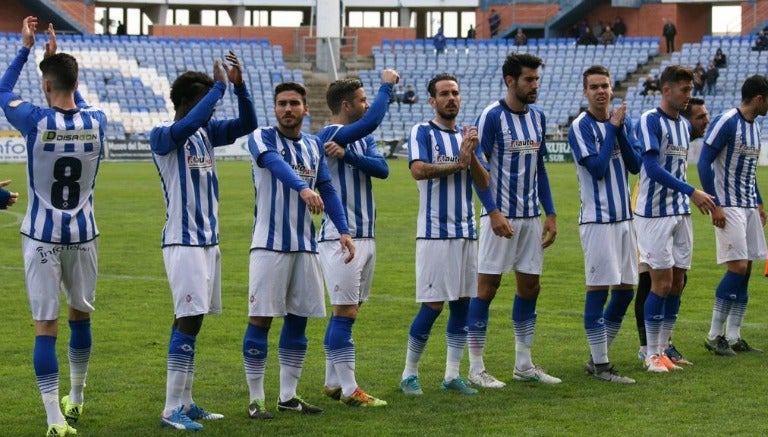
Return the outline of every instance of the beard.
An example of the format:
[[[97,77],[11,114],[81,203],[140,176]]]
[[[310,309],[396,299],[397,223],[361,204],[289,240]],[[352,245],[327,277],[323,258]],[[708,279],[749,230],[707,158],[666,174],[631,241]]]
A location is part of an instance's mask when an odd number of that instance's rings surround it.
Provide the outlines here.
[[[516,90],[516,96],[518,100],[527,104],[535,103],[537,99],[538,94],[536,91],[531,93],[526,94]]]
[[[455,111],[451,109],[452,110],[444,109],[439,109],[437,110],[437,114],[442,118],[446,120],[454,120],[458,115],[458,106]]]
[[[301,126],[303,122],[303,117],[295,117],[289,120],[279,119],[278,120],[278,124],[281,128],[286,129],[293,129],[297,127],[297,126]]]

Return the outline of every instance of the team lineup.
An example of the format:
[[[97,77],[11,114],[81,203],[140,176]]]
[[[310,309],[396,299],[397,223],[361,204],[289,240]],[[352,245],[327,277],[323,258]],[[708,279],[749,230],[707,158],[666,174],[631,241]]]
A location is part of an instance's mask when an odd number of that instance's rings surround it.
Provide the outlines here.
[[[388,402],[366,393],[356,379],[353,328],[362,304],[369,300],[376,256],[373,178],[386,179],[390,171],[371,134],[383,120],[398,72],[383,70],[379,91],[369,105],[363,84],[355,79],[338,80],[328,87],[326,98],[333,122],[313,135],[300,130],[308,109],[306,88],[295,82],[280,83],[274,91],[275,126],[259,126],[238,57],[231,51],[213,65],[213,74],[183,72],[170,88],[175,118],[152,129],[150,143],[166,207],[162,252],[175,310],[168,348],[165,404],[160,415],[161,426],[182,430],[202,430],[201,422],[225,418],[199,406],[192,397],[197,339],[205,315],[222,312],[218,214],[219,188],[214,150],[247,135],[256,201],[249,258],[248,317],[242,348],[251,419],[273,419],[263,388],[272,318],[284,318],[278,344],[279,384],[276,411],[320,414],[324,411],[296,394],[308,348],[307,318],[326,316],[325,288],[332,307],[323,342],[326,368],[322,394],[351,407],[383,407]],[[740,106],[709,119],[703,101],[692,98],[693,72],[672,64],[661,73],[662,103],[633,122],[622,105],[612,108],[612,75],[604,66],[592,66],[583,73],[583,91],[589,106],[572,124],[567,138],[575,160],[581,200],[579,231],[583,251],[586,291],[583,318],[589,352],[584,369],[597,380],[620,384],[636,383],[613,367],[608,354],[637,288],[634,308],[641,348],[637,353],[649,373],[665,373],[691,364],[671,342],[693,250],[692,206],[708,217],[715,229],[717,263],[727,267],[715,293],[711,325],[703,346],[721,356],[758,350],[741,338],[752,261],[766,259],[765,214],[755,176],[761,146],[756,118],[768,112],[768,79],[757,74],[744,80]],[[544,250],[556,242],[556,213],[546,169],[546,116],[536,105],[542,60],[533,55],[511,53],[503,61],[502,76],[508,92],[483,110],[472,127],[456,126],[462,99],[458,77],[446,72],[435,75],[426,88],[435,118],[414,125],[408,138],[409,168],[419,192],[416,249],[416,301],[421,304],[410,326],[399,389],[405,395],[423,395],[418,368],[434,323],[448,301],[446,365],[441,389],[467,395],[506,385],[487,370],[483,361],[490,307],[505,272],[516,274],[512,318],[515,343],[513,381],[558,384],[561,379],[549,374],[532,359]],[[35,43],[37,18],[26,17],[22,26],[22,47],[0,81],[0,101],[7,119],[26,137],[29,204],[21,229],[27,291],[35,325],[34,368],[48,423],[47,435],[72,435],[85,407],[83,393],[91,351],[90,313],[94,310],[98,231],[93,212],[94,186],[103,149],[107,115],[87,104],[77,90],[78,64],[72,56],[58,52],[53,27],[49,25],[41,71],[48,109],[21,100],[12,91]],[[60,399],[57,343],[60,288],[64,288],[68,304],[70,392]],[[239,117],[227,120],[213,118],[216,105],[231,84],[238,100]],[[698,167],[700,190],[687,183],[687,158],[692,140],[703,138]],[[470,356],[467,380],[459,375],[465,345]],[[12,205],[19,195],[1,190],[0,201]],[[639,186],[630,195],[629,174],[639,174]],[[475,219],[474,194],[482,205],[478,229]],[[311,217],[323,214],[318,235]]]

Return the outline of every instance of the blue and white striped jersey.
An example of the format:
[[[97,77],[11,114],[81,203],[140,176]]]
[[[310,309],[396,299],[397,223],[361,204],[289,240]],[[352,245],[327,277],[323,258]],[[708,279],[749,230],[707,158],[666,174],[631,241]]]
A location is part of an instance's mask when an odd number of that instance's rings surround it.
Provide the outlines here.
[[[751,208],[757,207],[756,184],[756,172],[761,148],[759,123],[745,121],[739,110],[735,108],[716,116],[712,121],[704,138],[704,147],[711,147],[718,151],[717,159],[713,163],[715,190],[716,198],[721,206]]]
[[[24,102],[12,92],[31,51],[23,46],[11,63],[0,81],[0,103],[7,119],[25,137],[27,152],[27,172],[28,206],[21,228],[21,233],[35,240],[58,244],[73,244],[85,242],[95,239],[99,233],[95,222],[93,201],[95,181],[103,151],[105,132],[107,122],[105,114],[101,110],[88,106],[76,90],[74,98],[77,109],[41,108],[28,102]]]
[[[584,111],[574,121],[569,130],[568,140],[576,165],[581,204],[579,223],[610,223],[632,219],[628,178],[628,169],[621,152],[620,140],[626,142],[626,138],[634,137],[631,119],[627,115],[620,130],[610,126],[610,121],[598,121],[590,112]],[[603,178],[597,180],[584,165],[584,160],[591,156],[596,157],[604,146],[612,149],[608,170]],[[615,129],[615,135],[607,133],[608,129]],[[608,134],[610,143],[605,142]],[[630,143],[624,147],[633,147]]]
[[[153,151],[153,159],[160,175],[163,193],[166,204],[166,220],[162,235],[162,246],[178,245],[191,246],[207,246],[219,244],[218,219],[218,180],[213,146],[207,128],[200,128],[186,140],[182,147],[178,147],[165,154],[158,154],[157,149],[170,139],[170,128],[174,122],[166,122],[154,128],[150,138]]]
[[[488,106],[483,110],[476,123],[480,142],[476,150],[476,154],[490,172],[490,188],[500,212],[508,218],[517,218],[536,217],[540,215],[538,191],[538,171],[537,162],[540,155],[546,155],[545,136],[545,116],[541,109],[534,105],[530,105],[525,113],[516,113],[510,110],[503,99]],[[488,213],[483,209],[483,215]]]
[[[162,234],[162,246],[178,245],[191,246],[210,246],[219,244],[218,217],[219,187],[214,152],[215,147],[231,144],[238,138],[247,134],[257,127],[257,121],[250,95],[243,84],[234,86],[234,92],[238,97],[239,118],[221,120],[211,119],[216,103],[224,94],[226,87],[224,83],[217,81],[204,97],[180,120],[165,122],[153,128],[150,138],[153,159],[159,172],[166,206],[166,221]]]
[[[690,124],[685,118],[681,117],[674,119],[662,112],[660,108],[656,108],[643,113],[637,126],[637,134],[643,155],[651,151],[658,153],[658,162],[660,167],[682,182],[687,183],[687,154],[690,141]],[[639,177],[640,184],[634,214],[643,217],[660,217],[690,214],[689,196],[682,192],[672,190],[654,181],[648,177],[644,164]]]
[[[88,107],[67,111],[51,108],[43,109],[28,103],[24,103],[14,108],[9,108],[6,112],[8,119],[26,137],[27,155],[27,175],[29,199],[27,211],[20,232],[33,239],[51,243],[80,243],[92,240],[99,235],[94,216],[93,200],[95,181],[103,151],[104,133],[107,123],[105,114],[100,110]]]
[[[314,225],[310,212],[297,191],[284,184],[266,168],[262,167],[259,162],[260,156],[268,152],[276,152],[313,191],[317,185],[325,181],[330,182],[323,145],[318,137],[303,133],[299,139],[294,140],[281,135],[275,126],[256,129],[249,137],[248,145],[252,158],[252,169],[256,199],[255,217],[251,249],[264,249],[282,252],[318,252]]]
[[[333,185],[339,196],[344,209],[351,237],[356,238],[374,238],[375,217],[376,213],[372,189],[372,183],[371,176],[361,167],[349,162],[341,161],[334,157],[326,156],[326,160]],[[346,153],[361,157],[371,157],[380,159],[386,165],[384,159],[378,150],[373,135],[368,135],[361,139],[345,145]],[[338,231],[328,216],[324,214],[321,226],[319,241],[338,240],[340,236]],[[338,124],[324,127],[317,134],[323,144],[334,139],[335,134],[344,126]]]
[[[477,235],[474,216],[474,204],[472,198],[472,182],[469,169],[440,178],[426,179],[417,181],[419,192],[419,213],[417,223],[417,238],[430,239],[451,239],[455,238],[476,239]],[[415,125],[411,130],[408,141],[409,163],[420,161],[430,164],[451,164],[458,162],[462,135],[460,131],[446,130],[431,121]]]

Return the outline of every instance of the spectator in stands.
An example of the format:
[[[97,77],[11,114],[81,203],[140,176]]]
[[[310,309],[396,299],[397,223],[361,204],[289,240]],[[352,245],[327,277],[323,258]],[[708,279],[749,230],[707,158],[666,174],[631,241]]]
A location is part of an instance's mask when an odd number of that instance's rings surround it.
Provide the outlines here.
[[[443,53],[444,53],[446,45],[446,38],[443,31],[443,27],[441,26],[433,38],[433,42],[436,52],[436,56],[438,56]]]
[[[522,28],[518,28],[514,38],[516,47],[517,46],[523,46],[527,44],[528,37],[525,35]]]
[[[660,92],[659,82],[657,76],[649,74],[648,75],[643,85],[643,89],[639,95],[648,96],[658,95]]]
[[[581,21],[581,22],[578,26],[578,33],[579,37],[581,37],[586,33],[591,31],[590,27],[586,19],[585,19]]]
[[[410,109],[412,105],[416,103],[418,99],[412,86],[411,84],[407,85],[406,90],[403,96],[403,103],[407,105],[409,105],[409,109]]]
[[[627,31],[626,25],[625,24],[620,16],[617,16],[614,22],[612,27],[613,31],[617,38],[619,40],[625,36]]]
[[[758,35],[756,41],[755,39],[755,44],[752,48],[753,51],[758,51],[758,52],[766,50],[768,50],[768,36],[766,36],[765,31],[761,30]]]
[[[494,37],[498,34],[499,28],[501,24],[501,18],[498,14],[495,9],[491,9],[491,14],[488,19],[490,32],[490,37]]]
[[[473,25],[470,25],[470,27],[467,32],[466,38],[469,39],[475,39],[476,33],[475,29],[474,29]]]
[[[604,31],[605,27],[605,26],[602,20],[598,20],[598,22],[591,27],[592,31],[596,38],[600,39]]]
[[[713,96],[716,95],[716,87],[717,81],[719,77],[719,72],[717,67],[715,66],[714,61],[710,61],[707,69],[704,76],[705,84],[705,95],[709,95]]]
[[[592,32],[590,28],[587,26],[585,32],[579,38],[576,43],[578,45],[598,45],[598,40]]]
[[[727,59],[721,48],[718,48],[713,59],[714,64],[718,69],[727,67]]]
[[[601,36],[601,41],[603,45],[612,45],[614,44],[616,40],[616,36],[614,32],[612,30],[610,26],[606,26],[605,30],[604,31]]]
[[[116,35],[125,35],[127,34],[125,25],[123,22],[119,21],[118,24],[116,31]]]
[[[664,24],[662,33],[665,38],[666,42],[666,47],[667,53],[672,53],[675,49],[674,39],[677,33],[676,27],[674,23],[669,19],[665,18],[664,20],[665,24]]]
[[[693,70],[694,75],[693,86],[694,84],[693,92],[693,96],[703,95],[704,82],[705,70],[701,62],[697,62],[697,63]]]
[[[394,100],[398,105],[398,107],[403,103],[404,99],[404,90],[402,85],[398,85],[398,86],[395,91],[393,91],[392,95]],[[391,99],[390,104],[392,101]]]

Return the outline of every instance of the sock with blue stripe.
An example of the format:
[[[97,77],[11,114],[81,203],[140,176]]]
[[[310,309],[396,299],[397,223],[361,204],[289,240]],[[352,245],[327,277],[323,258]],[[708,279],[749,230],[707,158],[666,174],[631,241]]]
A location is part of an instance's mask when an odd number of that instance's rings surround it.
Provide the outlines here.
[[[173,328],[171,335],[169,345],[167,360],[167,371],[166,402],[163,414],[164,417],[169,417],[173,410],[182,405],[182,396],[186,383],[189,368],[194,356],[196,337],[185,334]]]
[[[324,386],[331,388],[335,388],[340,387],[340,382],[330,355],[329,344],[329,340],[334,324],[333,322],[334,316],[331,316],[328,322],[325,333],[323,345],[325,354],[325,375]]]
[[[671,336],[678,317],[678,314],[681,303],[681,296],[670,294],[665,298],[664,311],[664,317],[660,334],[659,340],[661,351],[663,351],[668,347]]]
[[[726,321],[726,328],[725,335],[730,344],[734,343],[741,337],[740,330],[744,320],[748,301],[749,301],[748,290],[749,272],[745,275],[741,275],[741,280],[735,300],[732,305]]]
[[[608,297],[608,289],[586,291],[584,318],[584,326],[592,358],[594,364],[605,364],[609,362],[606,329],[603,317],[603,309]]]
[[[284,318],[284,322],[281,332],[278,348],[278,360],[280,364],[280,401],[285,402],[295,397],[298,383],[303,369],[303,365],[306,355],[308,341],[305,334],[307,322],[307,318],[288,313]]]
[[[533,342],[537,316],[536,311],[537,299],[525,299],[515,294],[512,313],[513,326],[515,337],[515,365],[516,369],[523,371],[530,369],[534,366],[531,355],[531,349]]]
[[[467,319],[467,340],[469,355],[470,369],[470,374],[482,372],[485,368],[483,358],[484,350],[487,334],[487,328],[489,320],[489,311],[490,301],[477,298],[472,298],[470,301]]]
[[[334,316],[331,321],[334,325],[329,340],[329,350],[342,390],[343,396],[351,396],[357,388],[357,383],[355,377],[355,349],[352,337],[352,330],[355,319],[350,317]]]
[[[446,340],[447,346],[445,375],[444,376],[445,381],[451,381],[459,376],[460,363],[467,340],[467,315],[470,303],[469,299],[458,299],[460,300],[448,302],[450,311],[446,331]]]
[[[410,376],[414,375],[418,376],[418,365],[422,354],[425,348],[430,335],[431,329],[440,312],[434,310],[427,305],[422,303],[419,311],[413,321],[410,327],[408,345],[404,370],[402,374],[402,380]]]
[[[83,394],[91,352],[92,340],[90,319],[75,321],[69,321],[70,333],[70,338],[68,352],[68,357],[70,368],[70,378],[71,386],[69,394],[70,401],[77,404],[83,404]]]
[[[48,425],[56,424],[61,426],[64,422],[64,418],[60,410],[58,393],[59,387],[59,370],[55,347],[57,338],[53,336],[40,335],[35,337],[35,342],[33,354],[33,364],[38,386],[46,412]]]
[[[605,322],[607,338],[607,345],[609,349],[617,336],[620,329],[627,310],[632,301],[634,294],[633,290],[629,289],[627,290],[612,290],[610,300],[609,300],[603,316]]]
[[[660,335],[664,315],[665,299],[651,290],[646,300],[644,307],[645,326],[646,332],[648,356],[661,353]]]
[[[243,342],[243,355],[246,379],[249,390],[249,400],[264,400],[264,375],[268,353],[268,338],[269,328],[264,328],[248,323]]]

